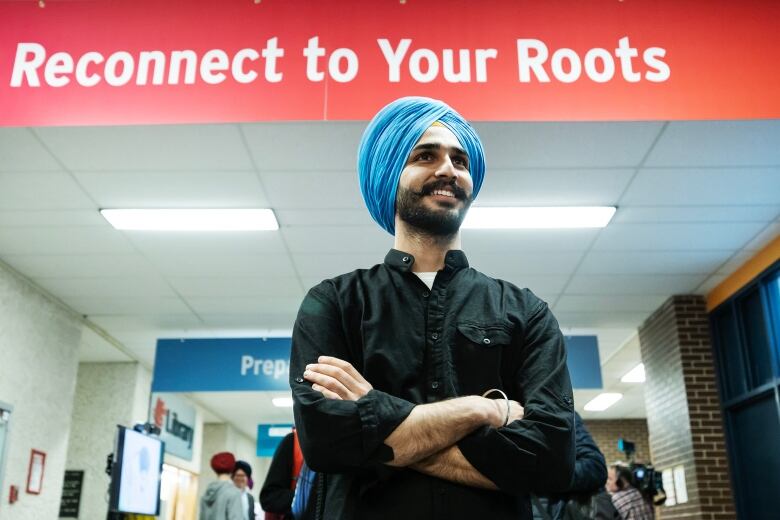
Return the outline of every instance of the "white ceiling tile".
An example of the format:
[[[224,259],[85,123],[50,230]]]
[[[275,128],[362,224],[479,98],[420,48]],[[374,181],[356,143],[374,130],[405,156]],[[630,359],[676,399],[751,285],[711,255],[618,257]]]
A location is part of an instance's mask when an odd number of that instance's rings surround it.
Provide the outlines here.
[[[98,278],[35,278],[35,282],[46,290],[62,299],[95,298],[115,298],[176,297],[175,293],[161,277],[100,277]]]
[[[593,250],[711,250],[737,249],[744,245],[764,227],[765,223],[686,223],[674,224],[666,223],[638,224],[613,224],[605,227],[593,246]]]
[[[780,201],[780,167],[773,168],[748,168],[664,169],[642,168],[621,200],[619,204],[634,205],[777,205]]]
[[[63,210],[59,211],[37,210],[13,210],[7,211],[0,209],[0,227],[45,227],[49,228],[93,226],[109,228],[110,224],[103,218],[97,210]]]
[[[780,235],[780,222],[775,222],[763,229],[744,246],[744,250],[757,252],[764,248],[769,243]]]
[[[646,166],[725,166],[758,165],[780,165],[780,120],[751,120],[749,121],[676,121],[670,123],[646,161]]]
[[[526,167],[539,168],[573,168],[632,167],[638,166],[662,127],[662,123],[652,122],[598,123],[590,122],[570,123],[476,123],[475,126],[484,144],[486,161],[489,168],[510,169]]]
[[[168,277],[191,277],[198,276],[215,277],[271,277],[275,276],[288,277],[295,277],[295,272],[287,254],[270,254],[258,255],[236,254],[211,254],[183,255],[175,253],[148,255],[150,262],[158,268],[161,273]]]
[[[376,225],[365,207],[360,209],[279,209],[275,211],[280,227],[303,227],[332,226],[358,226],[368,227]]]
[[[70,170],[115,171],[162,171],[167,170],[204,171],[253,170],[252,164],[236,125],[154,125],[146,126],[61,127],[39,128],[35,131],[51,150]]]
[[[582,256],[582,252],[572,251],[561,252],[557,251],[541,251],[529,250],[525,252],[516,252],[496,254],[489,249],[470,247],[465,250],[471,266],[478,270],[495,277],[526,275],[567,275],[573,272]]]
[[[3,211],[12,210],[47,210],[94,209],[95,205],[72,178],[69,174],[62,172],[27,172],[25,173],[0,173],[0,207]]]
[[[63,301],[80,314],[91,316],[102,315],[143,315],[151,313],[170,314],[183,314],[190,311],[181,299],[174,297],[170,298],[164,297],[143,297],[135,298],[97,297],[86,298],[80,297],[78,298],[64,298]]]
[[[245,172],[229,172],[221,171],[199,172],[193,171],[179,172],[75,172],[74,174],[84,188],[102,208],[238,208],[269,207],[268,201],[261,187],[257,174],[251,171]]]
[[[580,273],[575,275],[566,289],[566,295],[583,294],[609,295],[650,294],[684,294],[693,290],[706,279],[707,274],[679,275],[664,274],[660,275],[630,275],[620,274],[598,275]]]
[[[377,226],[363,227],[346,227],[332,226],[330,227],[282,228],[282,233],[291,253],[329,254],[340,253],[357,253],[374,252],[382,261],[387,251],[393,246],[393,237]]]
[[[302,298],[303,290],[297,277],[171,277],[167,280],[179,294],[186,298],[216,298],[265,296],[292,297]]]
[[[181,331],[201,326],[202,322],[188,309],[186,312],[173,314],[167,313],[150,313],[131,315],[97,315],[88,317],[90,321],[107,330],[127,344],[134,342],[145,341],[148,345],[144,348],[154,348],[156,338],[168,337],[164,331],[169,330]]]
[[[331,278],[359,269],[368,269],[377,264],[383,263],[386,254],[392,245],[388,245],[387,249],[380,253],[359,253],[351,254],[347,253],[335,254],[320,253],[314,254],[301,253],[292,255],[293,261],[305,285],[307,278],[316,279],[316,283]]]
[[[73,255],[95,253],[129,253],[133,251],[130,243],[121,233],[110,228],[96,227],[67,227],[58,228],[44,227],[42,228],[0,228],[0,250],[6,255],[62,254]]]
[[[303,297],[264,297],[252,296],[250,297],[229,297],[187,298],[187,303],[199,314],[213,315],[218,314],[276,314],[287,313],[294,315],[298,311]]]
[[[516,253],[529,252],[553,251],[582,252],[587,249],[601,230],[597,229],[525,229],[503,230],[479,229],[467,229],[462,232],[463,249],[467,253],[478,250],[500,255],[510,252]]]
[[[253,255],[283,253],[287,250],[278,231],[186,232],[130,231],[122,231],[141,253],[153,256],[170,255],[182,256],[187,255]]]
[[[360,190],[357,175],[354,170],[343,170],[314,173],[310,172],[295,172],[275,170],[261,173],[262,181],[270,204],[276,209],[302,209],[306,210],[319,209],[352,209],[366,211]]]
[[[637,327],[643,323],[649,316],[651,312],[611,311],[561,311],[553,307],[553,312],[561,327],[607,328],[618,327]]]
[[[50,277],[55,278],[86,277],[128,277],[151,276],[155,273],[153,266],[139,254],[119,255],[91,254],[78,254],[76,255],[11,255],[5,256],[1,258],[23,274],[32,278]]]
[[[0,172],[27,172],[60,171],[61,167],[51,155],[40,143],[28,128],[0,128]]]
[[[697,251],[693,252],[677,251],[592,251],[587,254],[579,268],[577,273],[601,274],[708,274],[714,271],[733,254],[733,250],[721,250],[719,251]]]
[[[561,296],[555,307],[555,312],[611,312],[615,311],[624,312],[651,312],[655,310],[668,298],[668,294],[616,294],[606,295],[600,294],[572,295],[567,293]]]
[[[277,337],[281,335],[290,336],[294,324],[297,313],[297,308],[295,312],[281,313],[276,312],[260,314],[256,313],[202,314],[201,317],[204,321],[205,325],[229,331],[233,330],[237,331],[246,330],[250,331],[250,335],[256,337],[260,335],[256,331],[261,330],[267,331],[269,337]],[[242,336],[248,335],[238,333]]]
[[[490,169],[474,205],[483,206],[515,205],[536,206],[613,205],[617,203],[624,189],[635,172],[630,169],[579,169],[557,170],[550,169],[532,170],[504,170]]]
[[[746,205],[742,206],[620,206],[612,220],[612,224],[635,223],[670,222],[761,222],[768,222],[774,219],[780,212],[780,205]]]
[[[292,122],[290,123],[261,123],[241,125],[249,148],[258,169],[262,172],[277,170],[306,170],[311,171],[348,170],[354,172],[360,139],[367,122]]]

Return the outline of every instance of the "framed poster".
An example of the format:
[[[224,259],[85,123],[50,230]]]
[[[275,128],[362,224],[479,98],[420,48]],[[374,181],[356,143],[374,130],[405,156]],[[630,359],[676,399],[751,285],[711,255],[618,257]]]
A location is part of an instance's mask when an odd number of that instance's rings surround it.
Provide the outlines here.
[[[44,452],[33,449],[31,452],[30,461],[28,471],[27,487],[26,490],[28,494],[40,494],[42,487],[44,472],[46,455]]]

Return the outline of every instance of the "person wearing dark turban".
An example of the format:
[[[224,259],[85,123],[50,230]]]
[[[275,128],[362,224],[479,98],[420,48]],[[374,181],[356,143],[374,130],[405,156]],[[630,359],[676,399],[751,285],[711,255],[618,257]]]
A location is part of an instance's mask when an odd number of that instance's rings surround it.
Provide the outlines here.
[[[463,117],[441,100],[406,96],[382,108],[367,126],[359,146],[357,166],[361,193],[371,216],[395,241],[382,264],[329,279],[310,289],[301,305],[293,331],[290,378],[294,402],[294,414],[304,458],[311,469],[320,473],[317,502],[320,518],[359,519],[530,519],[529,494],[564,490],[569,484],[574,466],[573,401],[562,334],[547,304],[528,290],[473,270],[461,248],[461,224],[483,185],[486,169],[483,147],[475,130]]]
[[[213,455],[210,461],[210,466],[217,476],[217,480],[209,483],[204,494],[201,498],[199,508],[199,520],[244,520],[242,505],[242,493],[230,479],[236,465],[235,456],[229,452],[221,452]]]

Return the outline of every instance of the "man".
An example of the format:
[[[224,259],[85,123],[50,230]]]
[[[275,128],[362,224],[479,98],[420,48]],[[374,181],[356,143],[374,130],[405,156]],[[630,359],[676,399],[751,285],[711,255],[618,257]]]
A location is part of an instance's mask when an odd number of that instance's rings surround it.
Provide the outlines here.
[[[654,520],[654,510],[652,505],[643,497],[641,493],[634,485],[634,480],[630,469],[626,466],[617,464],[610,467],[608,472],[607,489],[612,495],[612,501],[620,516],[621,520]]]
[[[255,520],[254,500],[248,489],[248,483],[252,473],[251,467],[246,461],[238,460],[235,463],[232,475],[231,475],[234,485],[241,491],[242,497],[242,513],[245,520]]]
[[[266,514],[266,520],[273,516],[274,520],[293,520],[293,502],[296,492],[296,488],[303,463],[303,459],[296,432],[291,432],[284,437],[275,451],[264,483],[260,492],[260,502]],[[313,520],[315,500],[309,500],[303,514],[294,520]]]
[[[320,518],[344,520],[458,518],[530,519],[529,489],[564,490],[571,480],[573,465],[573,401],[562,336],[548,306],[527,290],[488,277],[471,268],[461,248],[459,227],[482,182],[485,171],[482,146],[474,130],[459,114],[440,101],[416,97],[397,100],[380,111],[370,123],[361,141],[358,165],[362,193],[372,217],[396,239],[383,264],[327,280],[311,289],[302,303],[293,331],[290,381],[294,399],[294,413],[304,457],[311,468],[321,473],[318,502]],[[502,390],[509,397],[493,400],[481,396],[493,388]]]
[[[236,463],[234,456],[229,452],[219,452],[212,457],[210,463],[212,469],[217,475],[217,480],[209,484],[200,502],[199,520],[240,520],[244,519],[242,507],[242,493],[231,481],[231,475]]]

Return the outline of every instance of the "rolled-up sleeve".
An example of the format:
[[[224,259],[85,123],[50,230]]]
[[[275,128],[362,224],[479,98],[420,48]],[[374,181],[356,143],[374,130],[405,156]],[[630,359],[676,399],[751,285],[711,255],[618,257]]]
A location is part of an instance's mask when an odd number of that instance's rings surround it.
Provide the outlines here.
[[[378,390],[373,390],[357,401],[327,399],[319,392],[312,389],[311,383],[302,379],[306,364],[315,363],[320,355],[333,356],[351,363],[357,368],[361,365],[348,348],[340,311],[335,299],[328,294],[328,286],[324,283],[309,291],[300,308],[293,331],[290,371],[290,382],[294,403],[294,417],[304,458],[313,470],[328,473],[342,473],[371,468],[393,459],[392,449],[383,442],[409,414],[414,404]]]
[[[483,427],[460,441],[458,446],[466,459],[481,473],[495,483],[500,490],[512,494],[523,494],[530,491],[543,492],[563,491],[570,485],[574,468],[574,415],[572,389],[566,362],[565,345],[556,320],[547,306],[542,302],[531,314],[518,341],[524,344],[514,346],[520,349],[520,361],[513,382],[507,385],[524,406],[524,418],[500,429]]]

